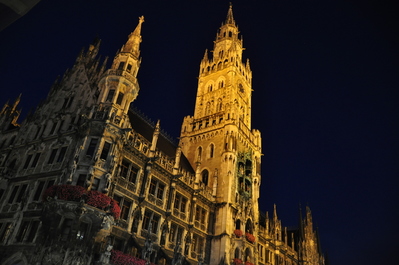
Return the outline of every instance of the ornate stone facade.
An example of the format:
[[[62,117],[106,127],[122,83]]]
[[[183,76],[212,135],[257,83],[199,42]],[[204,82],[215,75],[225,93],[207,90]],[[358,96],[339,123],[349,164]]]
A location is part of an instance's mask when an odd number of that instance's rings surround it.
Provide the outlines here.
[[[160,131],[160,122],[153,124],[129,106],[139,93],[137,75],[141,60],[140,53],[141,29],[144,18],[140,16],[139,23],[115,57],[110,69],[106,70],[107,60],[100,62],[97,58],[101,41],[96,40],[78,56],[73,67],[54,83],[45,101],[19,125],[18,98],[13,105],[5,104],[0,115],[0,263],[5,265],[18,264],[147,264],[221,264],[292,265],[296,264],[323,265],[324,260],[312,222],[310,210],[306,208],[306,216],[295,230],[283,227],[275,209],[271,217],[260,212],[258,203],[261,179],[261,133],[251,127],[251,86],[252,74],[248,60],[244,63],[242,57],[242,41],[230,6],[226,19],[217,34],[212,57],[206,52],[201,62],[194,115],[184,118],[179,143],[174,143]],[[48,188],[57,185],[81,186],[86,192],[95,190],[107,195],[94,202],[87,194],[67,187],[68,195],[60,188],[50,196]],[[113,200],[120,206],[120,216],[112,214]],[[100,206],[101,200],[108,200],[107,204]]]

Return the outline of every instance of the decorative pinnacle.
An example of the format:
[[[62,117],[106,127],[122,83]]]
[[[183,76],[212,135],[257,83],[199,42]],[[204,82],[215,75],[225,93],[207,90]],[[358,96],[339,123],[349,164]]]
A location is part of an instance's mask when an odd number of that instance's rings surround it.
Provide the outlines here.
[[[235,25],[235,21],[234,21],[232,8],[232,4],[230,1],[228,13],[226,19],[226,24],[231,24]]]

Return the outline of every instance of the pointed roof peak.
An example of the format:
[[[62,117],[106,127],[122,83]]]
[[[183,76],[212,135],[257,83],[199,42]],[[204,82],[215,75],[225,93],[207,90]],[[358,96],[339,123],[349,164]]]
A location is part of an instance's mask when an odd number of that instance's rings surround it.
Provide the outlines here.
[[[144,21],[144,16],[140,16],[139,18],[139,22],[135,29],[132,33],[134,35],[140,35],[141,33],[141,26]]]
[[[235,25],[235,21],[234,21],[232,8],[232,4],[230,1],[229,8],[227,15],[225,24],[231,24]]]
[[[121,48],[121,52],[128,52],[132,53],[138,58],[140,53],[139,48],[139,46],[141,42],[141,28],[142,24],[144,21],[144,16],[140,16],[142,17],[139,17],[139,22],[134,31],[128,36],[128,40],[125,45]]]

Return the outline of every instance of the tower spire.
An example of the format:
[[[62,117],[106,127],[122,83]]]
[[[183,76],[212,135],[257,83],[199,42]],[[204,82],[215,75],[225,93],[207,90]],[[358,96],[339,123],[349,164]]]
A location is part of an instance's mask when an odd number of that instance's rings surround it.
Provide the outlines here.
[[[235,20],[234,22],[232,7],[232,3],[230,2],[229,8],[226,19],[225,23],[228,24],[230,24],[235,25]]]
[[[140,53],[139,46],[142,40],[141,37],[141,26],[144,21],[144,16],[140,16],[142,17],[139,17],[139,22],[134,31],[129,35],[128,40],[124,46],[122,47],[121,52],[124,52],[131,53],[137,58],[139,57]]]

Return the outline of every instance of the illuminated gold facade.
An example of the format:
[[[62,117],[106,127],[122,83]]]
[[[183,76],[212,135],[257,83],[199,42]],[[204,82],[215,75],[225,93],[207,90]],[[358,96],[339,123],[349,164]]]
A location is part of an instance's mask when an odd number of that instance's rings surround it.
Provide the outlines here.
[[[17,124],[19,97],[13,105],[5,104],[0,115],[0,263],[5,265],[20,264],[140,264],[147,262],[158,264],[222,264],[291,265],[295,264],[324,265],[324,260],[312,222],[310,210],[306,208],[306,216],[294,230],[282,226],[275,207],[272,216],[260,212],[258,203],[261,180],[261,133],[251,127],[252,74],[248,60],[243,63],[242,42],[230,5],[226,19],[218,31],[211,57],[206,50],[200,66],[194,115],[185,117],[182,125],[179,143],[175,143],[162,133],[160,122],[153,124],[136,111],[129,108],[139,93],[137,75],[141,63],[140,48],[143,17],[113,60],[111,68],[106,70],[107,61],[100,63],[97,57],[101,41],[95,40],[87,51],[82,51],[71,70],[67,71],[61,79],[55,82],[46,100],[22,124]],[[72,190],[99,191],[107,198],[113,198],[121,206],[120,218],[112,214],[111,204],[101,208],[97,202],[90,202],[89,192],[70,202],[60,190],[51,196],[48,187],[59,187]]]

